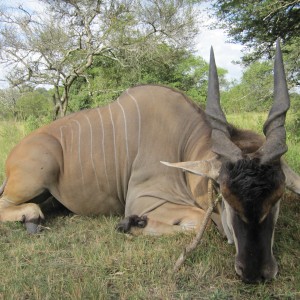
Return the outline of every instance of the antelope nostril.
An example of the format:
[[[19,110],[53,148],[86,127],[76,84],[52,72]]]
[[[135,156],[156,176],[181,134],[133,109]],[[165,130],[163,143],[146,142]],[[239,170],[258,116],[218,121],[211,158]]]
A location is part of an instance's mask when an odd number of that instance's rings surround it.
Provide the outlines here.
[[[236,273],[240,276],[242,277],[243,275],[244,268],[242,264],[238,262],[236,262],[235,267]]]
[[[275,259],[273,259],[273,261],[263,268],[262,274],[265,281],[270,280],[276,277],[276,276],[278,272],[278,267],[277,263]]]
[[[238,262],[236,262],[235,267],[236,272],[241,278],[243,282],[249,284],[253,284],[265,281],[266,279],[264,275],[256,272],[252,273],[251,271],[250,273],[246,271],[244,266],[242,263]]]

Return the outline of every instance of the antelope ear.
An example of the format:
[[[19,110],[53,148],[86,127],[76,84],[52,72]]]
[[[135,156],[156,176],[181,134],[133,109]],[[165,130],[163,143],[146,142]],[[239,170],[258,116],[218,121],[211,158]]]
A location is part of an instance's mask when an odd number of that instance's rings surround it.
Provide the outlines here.
[[[285,175],[286,179],[286,187],[293,192],[299,195],[300,195],[300,176],[291,169],[285,161],[281,158],[281,163],[282,169]]]
[[[215,158],[209,160],[195,161],[180,162],[174,163],[165,162],[161,161],[161,163],[167,166],[181,169],[188,172],[198,175],[206,177],[212,179],[216,181],[219,175],[220,170],[222,165],[220,161],[215,157]]]

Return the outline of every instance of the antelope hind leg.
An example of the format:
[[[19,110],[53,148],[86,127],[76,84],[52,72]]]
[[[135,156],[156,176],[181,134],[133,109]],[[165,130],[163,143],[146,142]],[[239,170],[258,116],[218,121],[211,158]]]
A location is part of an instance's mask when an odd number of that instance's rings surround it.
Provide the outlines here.
[[[44,216],[41,210],[37,204],[32,203],[28,203],[17,205],[15,205],[11,202],[4,196],[0,200],[0,222],[15,221],[19,221],[24,222],[26,228],[28,233],[39,233],[39,225]]]
[[[33,203],[26,203],[44,192],[44,189],[42,184],[38,179],[28,175],[21,172],[17,172],[7,180],[3,193],[0,199],[0,222],[13,221],[19,221],[24,222],[26,228],[29,233],[37,233],[39,230],[39,224],[42,219],[44,219],[44,216],[40,208],[37,204]]]

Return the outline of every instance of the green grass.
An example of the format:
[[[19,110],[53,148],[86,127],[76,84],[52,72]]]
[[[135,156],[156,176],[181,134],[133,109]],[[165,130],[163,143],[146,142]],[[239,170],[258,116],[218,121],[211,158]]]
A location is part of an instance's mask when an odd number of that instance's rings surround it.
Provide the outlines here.
[[[20,223],[0,223],[0,299],[204,299],[279,299],[300,299],[300,271],[299,267],[300,247],[300,210],[299,199],[288,192],[282,202],[282,207],[276,230],[274,252],[279,264],[279,273],[275,280],[257,285],[248,285],[241,282],[234,270],[234,247],[222,239],[213,226],[205,234],[201,243],[177,274],[172,273],[174,264],[183,248],[194,236],[190,234],[177,234],[172,236],[154,237],[135,237],[115,232],[115,226],[120,219],[116,217],[95,217],[91,218],[71,215],[50,216],[44,224],[50,228],[37,235],[28,235]],[[25,134],[23,124],[0,123],[0,178],[3,179],[3,164],[9,149]],[[231,116],[227,118],[238,126],[260,130],[264,117],[258,114],[252,114],[250,119],[248,115]],[[286,159],[299,171],[299,147],[293,139],[289,143],[290,149]]]
[[[4,181],[3,180],[4,178],[4,167],[7,156],[10,151],[26,134],[26,132],[23,124],[11,121],[6,121],[8,122],[0,122],[0,182]]]
[[[287,143],[289,150],[284,156],[284,157],[291,167],[296,171],[300,173],[300,155],[299,157],[300,149],[300,137],[295,131],[294,126],[296,114],[290,112],[287,116],[286,122],[287,134]],[[251,113],[248,112],[244,113],[230,115],[227,116],[228,121],[239,128],[249,129],[253,130],[258,133],[263,134],[262,129],[265,121],[268,115],[264,113],[257,113],[255,112]]]
[[[284,203],[277,229],[274,251],[280,265],[280,272],[277,278],[271,282],[258,285],[247,285],[242,283],[235,273],[233,266],[234,247],[227,244],[213,227],[207,232],[201,244],[177,274],[172,274],[174,263],[185,245],[192,239],[192,235],[179,234],[166,237],[134,237],[118,233],[114,229],[119,218],[96,217],[92,218],[73,216],[59,216],[48,220],[47,224],[51,229],[35,236],[28,235],[19,223],[6,223],[1,225],[0,260],[0,298],[7,299],[254,299],[296,299],[300,296],[299,249],[299,224],[300,210],[297,202],[291,198]]]

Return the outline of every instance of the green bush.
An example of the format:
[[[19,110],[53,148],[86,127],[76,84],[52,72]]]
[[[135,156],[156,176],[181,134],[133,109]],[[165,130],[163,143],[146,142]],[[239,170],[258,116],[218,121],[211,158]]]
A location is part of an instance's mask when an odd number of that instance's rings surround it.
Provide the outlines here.
[[[49,116],[51,115],[40,117],[38,118],[32,115],[31,115],[29,116],[28,116],[24,123],[25,133],[28,134],[33,131],[42,126],[51,122],[52,120],[53,119]]]
[[[16,106],[17,115],[19,120],[25,120],[31,116],[38,118],[42,116],[48,116],[51,111],[51,104],[47,96],[37,91],[31,91],[33,92],[28,92],[23,94],[18,100]]]

